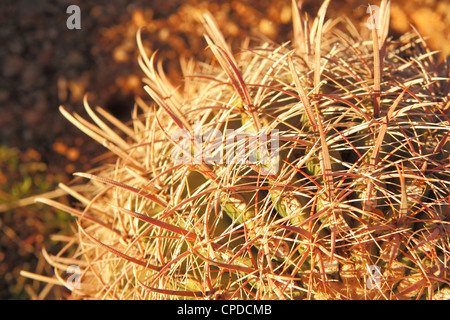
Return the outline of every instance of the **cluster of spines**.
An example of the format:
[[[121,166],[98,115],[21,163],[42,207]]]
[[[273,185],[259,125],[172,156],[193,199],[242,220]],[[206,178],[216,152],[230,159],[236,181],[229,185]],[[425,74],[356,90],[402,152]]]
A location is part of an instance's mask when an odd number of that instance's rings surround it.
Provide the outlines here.
[[[86,195],[62,186],[85,206],[81,211],[44,198],[40,200],[78,217],[77,256],[84,267],[82,287],[72,292],[86,297],[129,299],[161,298],[246,299],[342,298],[359,299],[432,298],[448,285],[449,229],[448,198],[448,167],[450,151],[448,140],[448,77],[435,74],[433,57],[419,36],[391,45],[388,40],[389,2],[382,0],[380,30],[372,29],[372,40],[364,41],[347,21],[344,25],[347,32],[331,31],[339,22],[324,19],[329,0],[325,2],[311,26],[293,1],[295,48],[285,44],[277,47],[267,44],[243,51],[238,60],[234,57],[210,15],[202,16],[207,33],[206,40],[221,68],[207,67],[197,74],[195,65],[183,64],[191,74],[186,77],[185,98],[171,85],[146,54],[138,33],[141,66],[147,76],[145,89],[156,103],[155,109],[139,98],[136,105],[144,111],[139,117],[135,108],[131,127],[123,124],[99,107],[96,111],[117,128],[112,128],[97,116],[85,100],[85,106],[95,125],[60,108],[64,115],[84,132],[109,149],[118,159],[116,164],[103,167],[94,173],[77,175],[91,180]],[[249,164],[236,159],[215,165],[202,162],[175,163],[171,157],[177,145],[170,133],[181,128],[194,134],[194,123],[200,123],[204,129],[224,133],[227,128],[243,132],[279,130],[279,170],[276,174],[263,175],[263,162]],[[206,139],[199,145],[193,145],[191,149],[206,153],[213,140]],[[65,257],[47,257],[57,268],[64,268]],[[380,278],[375,280],[368,270],[382,270]],[[117,133],[118,129],[128,136],[125,140]],[[366,284],[378,280],[374,289]]]

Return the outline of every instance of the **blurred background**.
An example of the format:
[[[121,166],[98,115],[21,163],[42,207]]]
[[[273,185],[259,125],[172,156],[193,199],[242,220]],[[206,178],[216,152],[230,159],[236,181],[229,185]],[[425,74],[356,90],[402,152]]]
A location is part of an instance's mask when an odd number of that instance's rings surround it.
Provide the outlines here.
[[[207,9],[213,13],[226,38],[236,50],[245,36],[264,37],[279,43],[291,40],[291,0],[243,0],[239,1],[163,0],[108,1],[104,0],[1,0],[0,5],[0,271],[0,299],[64,299],[65,291],[20,276],[20,269],[52,277],[52,270],[42,257],[42,248],[53,254],[60,249],[54,239],[54,234],[70,234],[72,221],[67,214],[32,202],[29,197],[54,190],[59,182],[70,184],[72,172],[90,170],[95,164],[94,158],[106,151],[65,120],[58,110],[59,105],[85,116],[82,100],[86,92],[91,106],[99,105],[124,121],[128,120],[136,94],[147,99],[141,85],[143,75],[137,63],[136,31],[142,26],[144,45],[151,51],[158,49],[158,59],[163,59],[166,72],[174,83],[180,83],[179,56],[194,57],[201,60],[211,56],[204,49],[206,44],[202,36],[203,30],[193,13],[195,8]],[[431,49],[443,51],[440,60],[444,61],[450,52],[450,0],[393,0],[391,8],[391,35],[396,37],[409,30],[411,23],[427,38]],[[345,14],[360,28],[366,28],[368,0],[332,0],[326,15],[331,18]],[[81,11],[81,30],[70,30],[65,26],[69,15],[65,12],[69,5],[78,5]],[[322,1],[304,0],[303,9],[314,17]],[[17,206],[19,199],[26,199],[19,203],[26,206]]]

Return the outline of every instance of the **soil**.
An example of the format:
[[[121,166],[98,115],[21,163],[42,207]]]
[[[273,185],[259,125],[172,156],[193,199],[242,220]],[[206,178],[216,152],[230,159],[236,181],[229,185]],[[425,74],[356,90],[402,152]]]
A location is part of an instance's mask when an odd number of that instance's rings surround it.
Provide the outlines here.
[[[0,4],[0,54],[0,145],[16,149],[19,163],[40,163],[45,165],[44,178],[47,190],[35,186],[34,191],[47,191],[59,182],[69,183],[73,172],[89,170],[94,164],[92,159],[106,150],[93,142],[67,121],[57,109],[61,105],[85,117],[82,100],[86,93],[90,105],[103,107],[117,117],[125,121],[129,119],[136,94],[148,100],[141,86],[143,74],[137,62],[136,32],[141,26],[144,44],[150,52],[158,50],[157,58],[164,61],[163,66],[169,78],[175,83],[181,83],[179,57],[194,57],[201,60],[209,56],[202,37],[203,31],[194,10],[203,9],[211,10],[226,37],[235,49],[246,36],[265,37],[279,43],[291,40],[291,0],[204,1],[198,0],[183,1],[179,0],[90,1],[84,0],[3,0]],[[0,280],[0,299],[22,299],[37,298],[58,299],[64,297],[64,291],[54,291],[47,296],[37,296],[43,286],[18,275],[22,269],[42,274],[52,274],[41,257],[42,247],[52,245],[48,240],[49,234],[63,227],[54,224],[49,228],[48,222],[61,218],[55,213],[50,213],[41,206],[31,206],[0,212]],[[407,31],[412,22],[422,34],[430,37],[429,42],[432,49],[442,49],[441,60],[450,54],[450,3],[446,1],[401,0],[392,3],[391,33],[395,36]],[[335,0],[330,3],[327,16],[336,17],[344,13],[359,27],[364,26],[367,20],[367,0]],[[5,161],[0,166],[0,200],[7,201],[13,199],[12,190],[14,182],[24,180],[25,173],[11,174]],[[66,22],[70,15],[66,11],[69,5],[77,5],[81,11],[81,29],[68,29]],[[314,16],[321,1],[304,1],[304,10]]]

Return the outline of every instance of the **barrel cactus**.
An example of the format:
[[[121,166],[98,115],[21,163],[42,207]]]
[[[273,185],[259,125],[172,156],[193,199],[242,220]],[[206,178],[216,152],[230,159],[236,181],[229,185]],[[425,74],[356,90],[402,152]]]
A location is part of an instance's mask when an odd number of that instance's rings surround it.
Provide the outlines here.
[[[450,106],[448,69],[441,67],[421,36],[413,31],[394,40],[388,37],[390,2],[382,0],[377,19],[372,14],[364,37],[348,19],[325,20],[328,1],[324,2],[316,18],[310,21],[293,0],[293,42],[279,45],[262,41],[233,54],[210,13],[201,14],[212,59],[207,63],[189,62],[183,65],[184,88],[175,88],[146,53],[138,31],[137,41],[141,54],[139,61],[145,76],[145,88],[152,100],[151,105],[138,98],[130,123],[124,124],[101,108],[91,109],[86,98],[84,105],[92,120],[88,121],[61,108],[63,115],[84,132],[107,148],[114,158],[88,173],[74,173],[85,187],[60,186],[80,203],[72,207],[47,198],[38,200],[76,216],[77,231],[58,256],[46,255],[61,283],[71,289],[73,297],[95,299],[448,299],[450,295],[449,265],[450,137],[448,113]],[[79,282],[75,287],[67,279],[74,264],[78,269]]]

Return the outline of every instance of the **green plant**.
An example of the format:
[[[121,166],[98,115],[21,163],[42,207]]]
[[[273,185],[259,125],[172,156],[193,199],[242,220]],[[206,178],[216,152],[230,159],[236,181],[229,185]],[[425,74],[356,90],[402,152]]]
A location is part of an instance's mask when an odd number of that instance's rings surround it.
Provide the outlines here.
[[[56,186],[56,181],[59,177],[49,174],[47,165],[41,161],[41,156],[34,148],[24,151],[4,145],[0,145],[0,254],[2,281],[0,285],[0,299],[28,299],[44,287],[42,282],[31,282],[19,276],[22,269],[39,273],[52,273],[52,269],[41,258],[41,250],[44,246],[51,252],[57,252],[59,242],[52,242],[49,238],[51,233],[69,232],[67,225],[70,217],[64,212],[57,212],[49,207],[34,203],[35,194],[43,194],[47,196],[57,196],[63,194],[58,190],[52,191]]]
[[[208,45],[218,63],[197,64],[190,62],[184,64],[185,82],[182,90],[171,85],[162,72],[146,54],[138,33],[137,41],[141,52],[140,64],[147,77],[145,89],[156,104],[148,104],[138,98],[130,125],[125,125],[99,107],[94,113],[85,99],[85,107],[94,124],[60,107],[65,117],[112,152],[117,160],[88,173],[76,173],[79,177],[89,179],[83,192],[66,191],[80,201],[81,207],[69,207],[48,199],[39,200],[77,216],[78,233],[69,244],[78,246],[74,257],[48,257],[63,285],[68,285],[61,271],[74,263],[81,268],[81,287],[72,290],[75,297],[106,299],[428,299],[449,297],[449,159],[450,153],[448,111],[450,106],[448,69],[439,68],[422,37],[413,31],[394,41],[388,38],[390,2],[382,1],[379,13],[380,29],[373,29],[366,40],[346,18],[325,21],[326,1],[311,24],[293,2],[294,42],[278,45],[263,42],[245,49],[235,58],[209,14],[202,15]],[[231,143],[234,153],[220,152]],[[270,138],[261,144],[262,136]]]

